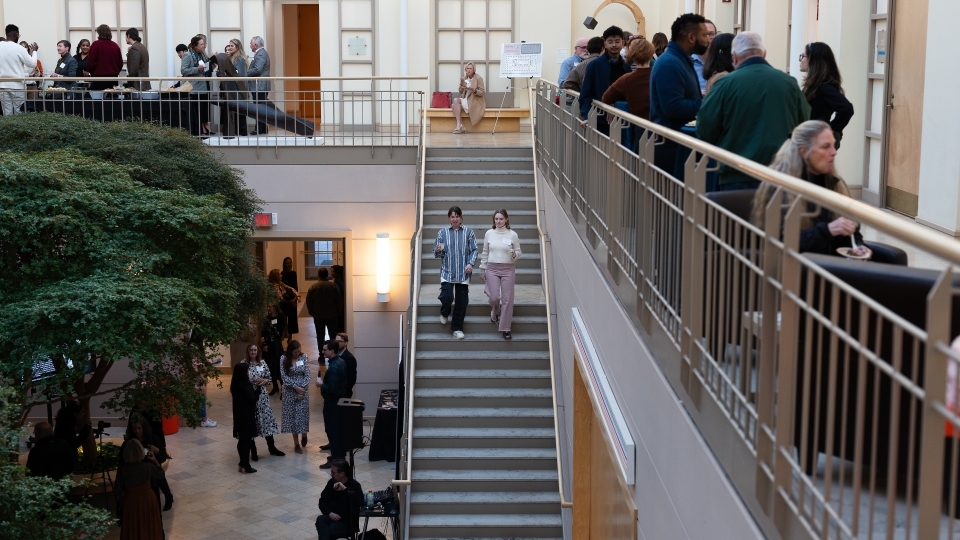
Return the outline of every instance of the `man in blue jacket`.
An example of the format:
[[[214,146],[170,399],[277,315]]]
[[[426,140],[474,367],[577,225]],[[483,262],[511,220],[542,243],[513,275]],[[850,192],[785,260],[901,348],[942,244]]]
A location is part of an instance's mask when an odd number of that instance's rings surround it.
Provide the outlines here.
[[[587,121],[593,100],[600,100],[611,84],[630,71],[627,62],[621,57],[620,52],[624,45],[623,38],[623,32],[618,26],[612,26],[605,30],[602,36],[604,40],[604,55],[596,58],[587,65],[580,93],[580,110],[582,119]],[[597,115],[597,130],[609,136],[609,127],[605,116]]]
[[[702,100],[699,82],[691,58],[692,54],[705,54],[709,43],[706,19],[700,15],[689,13],[678,17],[671,26],[671,41],[662,55],[658,57],[651,73],[650,84],[650,118],[655,123],[674,130],[680,130],[685,124],[696,119]],[[682,180],[683,167],[676,167],[678,145],[672,141],[666,140],[655,148],[655,165]]]

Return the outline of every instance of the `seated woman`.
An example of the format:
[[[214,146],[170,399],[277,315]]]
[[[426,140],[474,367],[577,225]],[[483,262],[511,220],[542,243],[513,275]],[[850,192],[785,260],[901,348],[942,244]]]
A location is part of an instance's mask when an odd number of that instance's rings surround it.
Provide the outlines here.
[[[476,125],[482,118],[485,111],[485,86],[482,77],[476,74],[474,63],[468,62],[465,67],[465,77],[460,77],[459,92],[459,97],[453,100],[452,107],[457,121],[457,125],[453,133],[458,134],[467,133],[462,121],[462,112],[466,112],[469,116],[472,125]]]
[[[835,140],[830,125],[821,121],[807,121],[794,128],[790,138],[782,145],[770,167],[781,172],[848,196],[849,192],[845,182],[837,176],[833,163],[836,155]],[[852,248],[849,253],[854,257],[869,259],[872,255],[871,250],[864,245],[856,222],[837,215],[825,208],[820,208],[818,214],[816,205],[808,203],[808,216],[803,217],[801,224],[800,251],[834,255],[838,255],[837,248],[844,247]],[[773,195],[775,186],[764,181],[754,197],[751,222],[762,225],[767,204]],[[851,242],[851,235],[855,241],[856,247]]]

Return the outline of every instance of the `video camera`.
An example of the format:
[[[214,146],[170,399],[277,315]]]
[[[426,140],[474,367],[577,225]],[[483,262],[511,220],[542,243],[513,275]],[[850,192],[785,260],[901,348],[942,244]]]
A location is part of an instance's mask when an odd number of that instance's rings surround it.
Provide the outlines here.
[[[105,429],[111,427],[111,422],[106,422],[102,421],[98,421],[97,427],[92,429],[94,436],[102,436]]]

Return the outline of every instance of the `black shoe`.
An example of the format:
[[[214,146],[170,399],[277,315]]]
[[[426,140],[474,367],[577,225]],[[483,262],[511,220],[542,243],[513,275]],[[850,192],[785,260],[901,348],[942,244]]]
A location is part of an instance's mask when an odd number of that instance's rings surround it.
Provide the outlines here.
[[[329,470],[332,466],[332,464],[334,460],[332,458],[328,458],[328,460],[323,464],[319,465],[319,469],[324,470]]]
[[[511,340],[512,338],[511,332],[509,331],[505,331],[504,330],[503,335],[504,340]]]
[[[285,456],[286,454],[275,447],[269,449],[269,453],[272,455],[277,456]]]
[[[172,509],[172,507],[174,500],[172,496],[168,497],[166,497],[165,503],[163,507],[163,511],[168,511]]]
[[[255,473],[258,471],[249,466],[243,467],[245,466],[240,465],[239,467],[238,465],[238,471],[242,473]]]
[[[324,444],[326,445],[322,445],[319,447],[320,451],[323,451],[330,450],[331,446],[330,444]]]

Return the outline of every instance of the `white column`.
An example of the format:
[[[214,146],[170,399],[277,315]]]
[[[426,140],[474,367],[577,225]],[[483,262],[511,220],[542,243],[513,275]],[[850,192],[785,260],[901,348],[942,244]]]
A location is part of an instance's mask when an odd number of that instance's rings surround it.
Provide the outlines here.
[[[799,55],[805,50],[807,30],[808,0],[792,0],[791,25],[791,37],[788,56],[790,69],[790,74],[799,80],[802,80],[802,75],[800,71]]]
[[[171,54],[176,58],[175,50],[176,44],[174,37],[174,27],[173,0],[164,0],[164,27],[165,31],[164,48],[164,55],[169,58]],[[179,72],[179,68],[180,64],[179,59],[174,59],[168,65],[168,76],[175,77]]]
[[[399,53],[399,72],[400,76],[407,76],[409,73],[409,63],[408,52],[409,48],[408,37],[408,0],[400,0],[399,37],[400,44]],[[399,122],[400,134],[403,137],[407,132],[409,128],[407,114],[408,110],[406,106],[400,108]],[[400,88],[405,100],[409,89],[408,81],[404,80],[400,82]]]
[[[693,13],[695,9],[695,1],[693,0],[684,0],[684,13]]]

